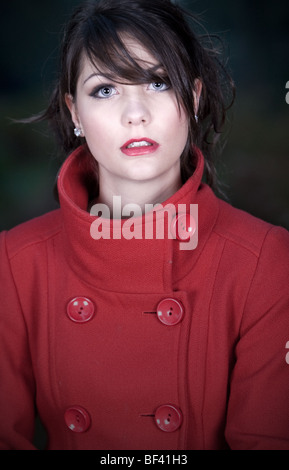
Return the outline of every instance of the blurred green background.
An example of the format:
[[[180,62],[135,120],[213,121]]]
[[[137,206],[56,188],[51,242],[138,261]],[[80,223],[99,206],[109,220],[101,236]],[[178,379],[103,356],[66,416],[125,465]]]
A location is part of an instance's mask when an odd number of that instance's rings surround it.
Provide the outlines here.
[[[220,174],[228,200],[234,205],[268,221],[289,228],[289,106],[286,102],[286,84],[289,80],[289,1],[218,0],[184,0],[179,3],[202,16],[204,26],[208,32],[219,34],[228,46],[229,66],[237,87],[237,97],[233,112],[230,116],[230,131],[227,136],[228,143],[223,153]],[[56,73],[58,50],[62,27],[74,6],[80,4],[80,0],[50,0],[44,3],[37,0],[12,0],[1,5],[0,30],[1,40],[0,113],[0,230],[6,229],[57,207],[52,192],[56,174],[63,160],[45,124],[24,125],[11,123],[11,119],[18,119],[30,116],[45,108]]]

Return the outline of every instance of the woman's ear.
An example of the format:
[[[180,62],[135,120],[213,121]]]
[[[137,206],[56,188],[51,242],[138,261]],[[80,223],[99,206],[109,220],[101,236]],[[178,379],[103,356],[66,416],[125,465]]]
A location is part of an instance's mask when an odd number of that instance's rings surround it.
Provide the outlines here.
[[[202,83],[200,79],[195,79],[194,84],[194,89],[193,94],[194,98],[195,114],[196,115],[198,115],[199,103],[202,90]]]
[[[72,95],[67,93],[65,95],[65,102],[71,114],[71,117],[75,127],[80,127],[80,125],[76,108],[76,105]]]
[[[71,117],[75,127],[75,135],[78,137],[84,137],[84,133],[79,119],[75,102],[72,95],[67,93],[65,95],[65,102],[71,114]]]

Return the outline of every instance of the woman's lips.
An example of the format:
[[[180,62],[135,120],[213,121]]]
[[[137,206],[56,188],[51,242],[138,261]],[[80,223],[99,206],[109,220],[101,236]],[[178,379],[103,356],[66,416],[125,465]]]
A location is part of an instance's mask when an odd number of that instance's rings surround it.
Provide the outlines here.
[[[146,138],[142,138],[140,139],[132,139],[127,142],[121,147],[121,151],[126,155],[130,156],[134,156],[145,155],[153,153],[158,149],[159,145],[158,143],[150,139]]]

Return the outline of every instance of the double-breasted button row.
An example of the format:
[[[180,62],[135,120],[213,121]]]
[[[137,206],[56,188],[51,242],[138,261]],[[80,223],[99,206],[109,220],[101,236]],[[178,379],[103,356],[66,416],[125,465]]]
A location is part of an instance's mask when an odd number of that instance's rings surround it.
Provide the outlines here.
[[[156,313],[158,318],[160,322],[167,326],[174,326],[181,322],[184,316],[184,308],[180,301],[176,299],[170,298],[166,298],[161,300],[158,304]],[[74,322],[79,323],[85,323],[93,319],[95,315],[96,311],[95,305],[89,298],[85,297],[76,297],[67,303],[67,314],[70,319]]]
[[[181,409],[177,406],[172,404],[166,404],[158,407],[155,412],[154,416],[154,420],[156,425],[161,431],[170,433],[178,430],[181,426],[183,421],[183,417]],[[86,409],[80,406],[72,406],[66,410],[64,417],[65,422],[67,426],[72,432],[77,433],[83,433],[89,430],[91,426],[91,419],[90,415]]]

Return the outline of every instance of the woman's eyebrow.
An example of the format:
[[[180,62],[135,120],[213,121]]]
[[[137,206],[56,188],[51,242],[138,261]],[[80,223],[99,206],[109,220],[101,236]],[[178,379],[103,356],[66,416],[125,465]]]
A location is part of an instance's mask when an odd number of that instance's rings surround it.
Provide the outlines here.
[[[84,80],[83,84],[84,86],[86,82],[95,76],[104,76],[98,73],[95,72],[93,73],[88,77]]]

